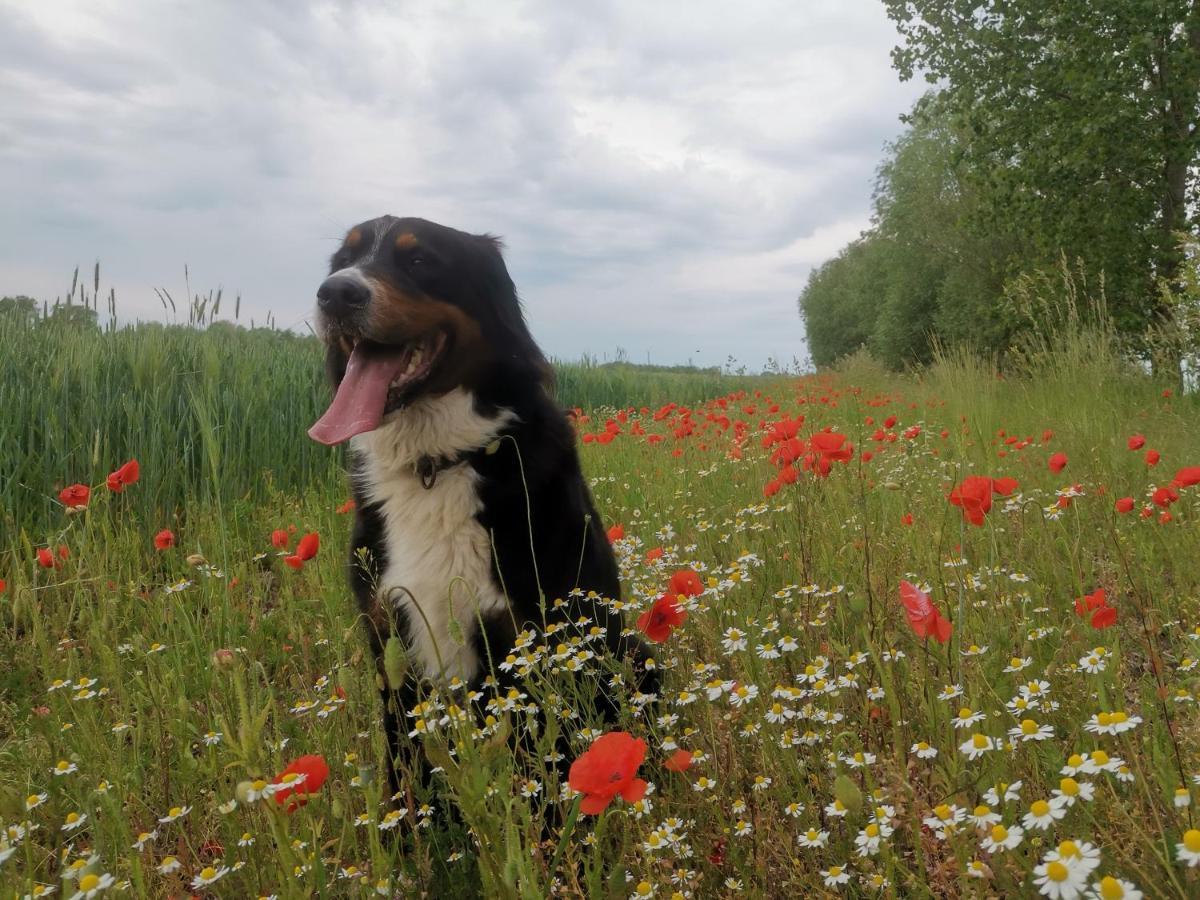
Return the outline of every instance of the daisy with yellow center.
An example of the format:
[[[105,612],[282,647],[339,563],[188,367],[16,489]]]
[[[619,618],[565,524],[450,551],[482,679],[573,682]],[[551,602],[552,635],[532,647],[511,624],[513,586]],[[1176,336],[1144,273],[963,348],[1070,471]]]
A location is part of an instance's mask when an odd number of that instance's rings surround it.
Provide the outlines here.
[[[971,760],[975,760],[986,753],[996,748],[996,743],[994,739],[989,736],[979,733],[974,733],[972,737],[962,744],[959,749],[965,755]]]
[[[980,804],[968,815],[968,820],[977,827],[984,828],[989,828],[994,824],[1000,822],[1002,817],[991,809],[988,805]]]
[[[981,848],[990,853],[996,853],[1001,851],[1014,849],[1023,841],[1024,829],[1018,825],[1007,827],[1002,824],[998,823],[991,826],[988,834],[981,843]]]
[[[970,727],[982,720],[986,715],[981,712],[974,712],[971,708],[964,706],[959,711],[953,722],[954,727],[961,729]]]
[[[1094,796],[1094,786],[1089,782],[1079,782],[1069,776],[1060,780],[1060,787],[1055,791],[1051,802],[1060,804],[1067,807],[1073,806],[1078,800],[1091,801]]]
[[[838,866],[834,865],[827,870],[821,870],[825,885],[829,887],[835,887],[839,885],[846,884],[850,879],[850,875],[845,866]]]
[[[1081,895],[1086,885],[1086,875],[1081,870],[1075,869],[1058,860],[1052,860],[1041,863],[1034,870],[1034,885],[1038,887],[1039,893],[1053,900],[1072,900]]]
[[[1093,884],[1093,891],[1098,900],[1142,900],[1144,894],[1131,882],[1111,876],[1106,876],[1099,881]]]
[[[193,890],[198,890],[214,883],[230,872],[230,868],[226,866],[212,867],[214,866],[207,866],[194,876],[191,882],[191,886]]]
[[[111,874],[105,873],[100,874],[91,873],[81,876],[78,883],[78,891],[72,896],[72,900],[89,900],[110,887],[115,883],[115,879]]]
[[[1050,802],[1040,799],[1033,802],[1030,806],[1029,811],[1022,819],[1022,823],[1027,830],[1047,830],[1056,821],[1066,816],[1066,805]]]
[[[144,850],[146,846],[154,841],[158,836],[157,830],[153,830],[148,832],[140,832],[135,842],[130,848],[140,851]]]
[[[1054,737],[1053,725],[1040,725],[1031,718],[1024,718],[1018,726],[1009,730],[1010,737],[1022,741],[1042,741]]]
[[[821,848],[825,846],[829,837],[829,832],[822,830],[810,829],[799,835],[797,840],[800,846],[806,848]]]
[[[1184,833],[1180,842],[1176,844],[1177,858],[1180,863],[1192,868],[1200,864],[1200,830],[1190,829]]]
[[[159,823],[165,824],[173,822],[187,815],[191,810],[190,806],[172,807],[165,816],[158,819]]]

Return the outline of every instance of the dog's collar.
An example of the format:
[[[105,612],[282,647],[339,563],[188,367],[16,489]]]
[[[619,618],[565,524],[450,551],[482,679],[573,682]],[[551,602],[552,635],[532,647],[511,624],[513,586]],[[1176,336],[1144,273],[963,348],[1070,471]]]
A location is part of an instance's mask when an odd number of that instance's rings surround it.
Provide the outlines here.
[[[414,465],[414,472],[420,480],[423,487],[428,490],[434,486],[438,473],[442,471],[453,467],[465,461],[456,456],[452,457],[440,455],[436,456],[422,455]]]

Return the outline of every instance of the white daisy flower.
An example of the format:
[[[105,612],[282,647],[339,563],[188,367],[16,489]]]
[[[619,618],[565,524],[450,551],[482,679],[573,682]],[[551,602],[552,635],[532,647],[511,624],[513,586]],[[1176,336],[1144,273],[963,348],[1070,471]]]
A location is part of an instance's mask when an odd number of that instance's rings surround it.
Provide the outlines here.
[[[1177,861],[1190,867],[1195,867],[1200,864],[1200,830],[1194,829],[1189,829],[1182,835],[1182,841],[1176,844]]]
[[[961,753],[967,756],[970,760],[974,760],[986,753],[995,749],[996,745],[994,739],[989,736],[979,733],[975,733],[972,737],[962,744],[959,748]]]
[[[223,865],[219,867],[207,866],[194,876],[191,882],[191,886],[193,890],[198,890],[214,883],[231,871],[229,867]]]
[[[1021,721],[1018,726],[1013,728],[1008,731],[1009,736],[1016,740],[1025,741],[1042,741],[1054,737],[1053,725],[1039,725],[1034,719],[1026,718]]]
[[[850,879],[850,874],[844,866],[832,866],[827,870],[821,870],[825,885],[831,887],[835,887],[847,883]]]
[[[829,836],[829,832],[822,830],[810,829],[805,832],[798,835],[797,841],[801,847],[810,848],[822,848],[826,846]]]
[[[1092,890],[1087,896],[1088,900],[1143,900],[1144,894],[1131,882],[1111,876],[1106,876],[1092,885]]]
[[[1038,887],[1039,893],[1053,900],[1073,900],[1081,896],[1087,885],[1087,874],[1081,869],[1071,867],[1057,859],[1043,862],[1034,868],[1034,885]]]
[[[1007,803],[1011,800],[1021,800],[1021,787],[1025,785],[1025,781],[1015,781],[1010,785],[1003,781],[997,785],[993,785],[986,790],[983,797],[985,803],[995,806]]]
[[[109,873],[98,874],[90,873],[80,877],[77,892],[71,896],[71,900],[89,900],[115,884],[115,878]]]
[[[958,729],[968,728],[983,720],[987,714],[980,712],[976,712],[964,706],[959,711],[953,722],[954,727]]]
[[[981,843],[981,847],[990,854],[1013,849],[1019,845],[1023,839],[1024,829],[1018,825],[1007,827],[1002,824],[994,824],[987,835]]]
[[[1030,806],[1029,812],[1022,818],[1022,823],[1026,829],[1048,830],[1054,822],[1065,817],[1067,810],[1066,804],[1054,803],[1039,799],[1033,802]]]

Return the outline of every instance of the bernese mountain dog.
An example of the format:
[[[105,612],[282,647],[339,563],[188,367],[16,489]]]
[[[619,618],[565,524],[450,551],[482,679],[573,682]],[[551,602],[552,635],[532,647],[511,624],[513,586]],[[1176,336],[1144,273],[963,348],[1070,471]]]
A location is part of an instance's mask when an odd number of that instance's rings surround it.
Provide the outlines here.
[[[333,401],[308,434],[327,446],[349,442],[350,475],[356,510],[350,550],[350,580],[380,674],[389,637],[402,640],[410,674],[398,690],[381,678],[392,785],[399,787],[396,769],[413,763],[407,714],[431,683],[459,680],[486,698],[514,683],[500,666],[519,634],[584,623],[614,657],[633,659],[634,684],[596,678],[596,711],[611,722],[621,706],[615,691],[653,693],[656,685],[644,645],[627,630],[614,601],[619,598],[618,566],[580,467],[573,428],[552,394],[552,370],[529,332],[497,238],[467,233],[422,219],[381,216],[353,227],[332,258],[329,275],[317,290],[317,331],[326,348],[327,374],[335,390]]]

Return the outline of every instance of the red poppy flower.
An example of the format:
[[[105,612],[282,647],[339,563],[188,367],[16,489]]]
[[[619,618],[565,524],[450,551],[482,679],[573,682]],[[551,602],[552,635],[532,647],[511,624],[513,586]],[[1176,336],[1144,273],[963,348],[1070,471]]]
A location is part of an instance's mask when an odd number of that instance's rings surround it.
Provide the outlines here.
[[[127,462],[107,477],[106,484],[111,492],[120,493],[127,487],[137,482],[140,476],[139,462],[135,459]]]
[[[60,545],[57,549],[57,559],[55,552],[48,547],[38,548],[36,552],[37,563],[43,568],[49,569],[57,567],[60,563],[60,560],[64,561],[69,558],[69,551],[66,545]]]
[[[1154,449],[1150,449],[1146,451],[1144,458],[1146,465],[1150,467],[1156,466],[1161,457],[1160,453]]]
[[[663,547],[655,547],[647,552],[645,556],[646,563],[649,563],[662,557],[664,553]]]
[[[575,791],[584,794],[580,809],[583,814],[597,815],[605,810],[618,793],[626,802],[632,803],[642,799],[647,789],[647,783],[635,775],[646,754],[646,742],[623,732],[611,732],[598,737],[587,750],[571,764],[568,776],[568,784]]]
[[[1159,507],[1165,508],[1175,502],[1179,499],[1179,494],[1172,487],[1164,486],[1156,489],[1152,495],[1152,502]]]
[[[296,555],[300,560],[305,561],[310,560],[316,556],[319,549],[319,537],[318,533],[315,532],[304,535],[297,544]]]
[[[154,544],[157,549],[161,551],[174,546],[175,540],[175,535],[168,529],[163,529],[154,536]]]
[[[1172,484],[1177,487],[1189,487],[1200,483],[1200,466],[1192,466],[1179,469],[1174,478]]]
[[[652,642],[661,643],[668,639],[673,629],[682,625],[688,617],[688,613],[679,606],[675,595],[668,592],[661,595],[649,610],[643,613],[637,620],[637,626]]]
[[[1062,452],[1056,452],[1048,459],[1048,466],[1051,471],[1056,474],[1060,472],[1067,465],[1068,459],[1066,454]]]
[[[616,524],[607,529],[607,536],[610,542],[613,543],[624,538],[625,534],[624,527],[620,524]]]
[[[272,532],[271,541],[272,545],[279,549],[286,549],[290,541],[290,535],[285,529],[276,529]]]
[[[984,476],[968,476],[961,484],[953,488],[948,498],[950,503],[960,507],[965,518],[974,525],[982,525],[986,514],[992,507],[992,490],[991,479]]]
[[[1139,433],[1128,437],[1127,446],[1130,451],[1135,451],[1140,449],[1145,445],[1146,441],[1145,437]]]
[[[1118,513],[1125,514],[1131,512],[1134,506],[1134,499],[1131,497],[1124,497],[1117,500],[1115,504],[1115,508]]]
[[[901,524],[907,526],[912,526],[914,521],[912,513],[905,513],[901,518]]]
[[[291,813],[299,806],[306,803],[310,795],[319,790],[326,780],[329,773],[328,764],[322,756],[313,754],[300,757],[287,766],[275,779],[273,783],[285,785],[274,794],[276,803],[282,805],[287,797],[294,797],[285,811]]]
[[[1077,613],[1082,616],[1088,612],[1101,608],[1107,605],[1106,592],[1104,588],[1099,588],[1094,592],[1083,597],[1075,600],[1075,609]]]
[[[74,484],[63,489],[59,495],[59,499],[62,504],[69,509],[80,509],[85,508],[88,504],[90,496],[90,486],[82,484]]]
[[[1103,629],[1111,626],[1115,624],[1117,620],[1117,610],[1108,606],[1104,606],[1097,610],[1093,615],[1091,619],[1091,626],[1095,629]]]
[[[684,772],[692,765],[694,758],[692,752],[684,749],[678,749],[667,760],[664,764],[664,768],[669,771],[678,772]]]
[[[669,584],[669,593],[673,596],[683,595],[689,597],[699,596],[704,590],[703,585],[697,573],[690,569],[683,569],[675,572],[671,577]]]
[[[352,511],[356,508],[356,501],[353,499],[349,499],[336,508],[336,513],[340,515],[348,513]]]
[[[0,579],[0,594],[4,594],[7,589],[7,584],[4,579]]]
[[[900,596],[903,603],[911,626],[918,637],[924,639],[933,636],[939,643],[946,643],[952,634],[952,623],[941,616],[927,594],[923,592],[907,581],[900,581]]]

